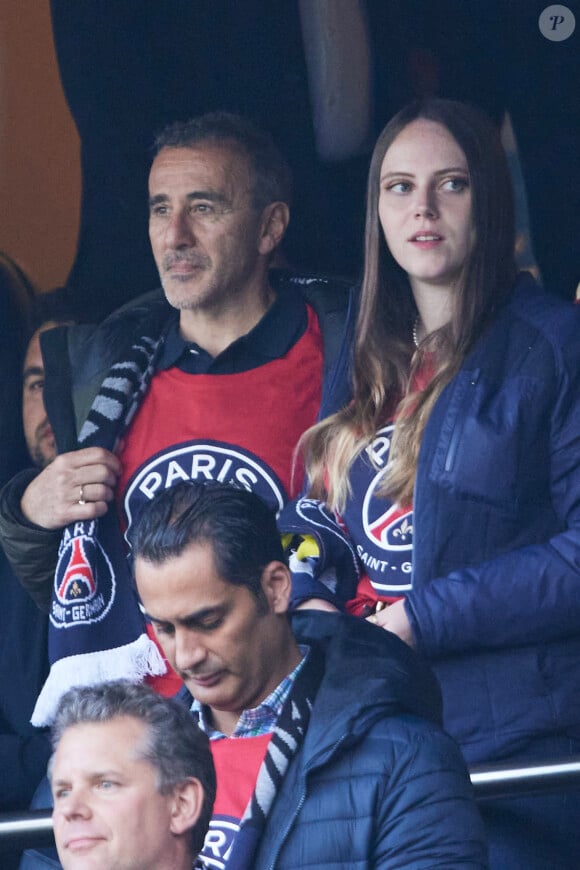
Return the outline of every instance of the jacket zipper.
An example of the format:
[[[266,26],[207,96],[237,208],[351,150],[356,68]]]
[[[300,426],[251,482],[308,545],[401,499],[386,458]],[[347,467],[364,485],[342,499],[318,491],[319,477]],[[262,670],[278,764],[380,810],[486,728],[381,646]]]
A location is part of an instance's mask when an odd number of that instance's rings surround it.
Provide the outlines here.
[[[460,401],[445,461],[445,472],[450,472],[454,465],[460,438],[463,433],[465,421],[465,417],[464,410],[471,401],[472,397],[471,388],[475,387],[480,377],[481,369],[477,369],[472,372],[464,394]]]
[[[276,862],[292,827],[301,810],[306,798],[306,781],[307,777],[314,769],[321,765],[314,765],[304,771],[304,786],[298,803],[292,817],[288,823],[281,838],[269,865],[269,870],[275,870]],[[332,747],[328,755],[328,759],[332,758],[342,743],[346,740],[349,734],[345,732],[336,742]]]

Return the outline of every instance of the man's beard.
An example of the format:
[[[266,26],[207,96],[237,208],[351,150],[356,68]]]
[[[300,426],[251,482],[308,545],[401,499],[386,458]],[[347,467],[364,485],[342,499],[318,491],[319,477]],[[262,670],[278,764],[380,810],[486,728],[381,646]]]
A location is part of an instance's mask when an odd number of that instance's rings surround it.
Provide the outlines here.
[[[199,283],[203,284],[204,276],[212,267],[213,263],[209,257],[188,249],[183,251],[171,251],[166,254],[163,259],[160,272],[161,283],[167,299],[172,306],[179,310],[197,310],[205,308],[208,301],[212,300],[215,294],[213,284],[200,288]],[[193,274],[180,275],[171,273],[171,268],[178,263],[186,263],[196,270]]]
[[[35,429],[33,442],[29,446],[29,452],[32,460],[35,466],[42,469],[51,463],[55,457],[56,453],[56,448],[54,442],[54,435],[48,436],[47,430],[51,427],[46,417]]]

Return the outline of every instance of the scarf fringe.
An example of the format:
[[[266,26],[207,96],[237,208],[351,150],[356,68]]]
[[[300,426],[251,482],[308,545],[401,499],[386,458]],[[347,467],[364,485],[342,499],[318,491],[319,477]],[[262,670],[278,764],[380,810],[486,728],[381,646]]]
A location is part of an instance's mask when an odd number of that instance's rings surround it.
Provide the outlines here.
[[[84,685],[88,686],[119,679],[125,679],[135,682],[142,682],[146,676],[159,676],[167,672],[166,664],[157,646],[146,634],[142,634],[134,641],[121,647],[89,653],[80,654],[59,659],[51,667],[50,673],[38,698],[30,721],[34,727],[46,727],[52,723],[62,695],[73,686]]]

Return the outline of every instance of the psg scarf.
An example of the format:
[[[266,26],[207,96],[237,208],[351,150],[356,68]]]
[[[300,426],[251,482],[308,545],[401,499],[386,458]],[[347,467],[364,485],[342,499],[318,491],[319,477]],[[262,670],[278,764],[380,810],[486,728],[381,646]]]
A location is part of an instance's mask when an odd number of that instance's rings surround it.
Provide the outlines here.
[[[73,686],[86,685],[123,678],[138,682],[148,675],[165,674],[166,666],[156,645],[147,635],[134,586],[115,507],[111,505],[106,515],[96,520],[72,523],[63,530],[53,586],[49,624],[49,649],[50,673],[38,699],[31,721],[34,726],[41,727],[51,723],[63,693]],[[148,388],[163,339],[145,335],[131,346],[124,360],[114,364],[103,382],[79,435],[78,447],[100,446],[113,451],[134,415]]]

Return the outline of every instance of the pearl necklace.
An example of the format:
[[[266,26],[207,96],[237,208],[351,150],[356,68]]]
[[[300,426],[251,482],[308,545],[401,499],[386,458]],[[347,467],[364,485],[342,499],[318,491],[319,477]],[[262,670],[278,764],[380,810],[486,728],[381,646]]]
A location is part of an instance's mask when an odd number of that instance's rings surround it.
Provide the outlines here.
[[[412,334],[413,342],[416,348],[419,348],[420,343],[418,336],[418,332],[421,321],[420,315],[417,316],[414,322],[412,330]]]

